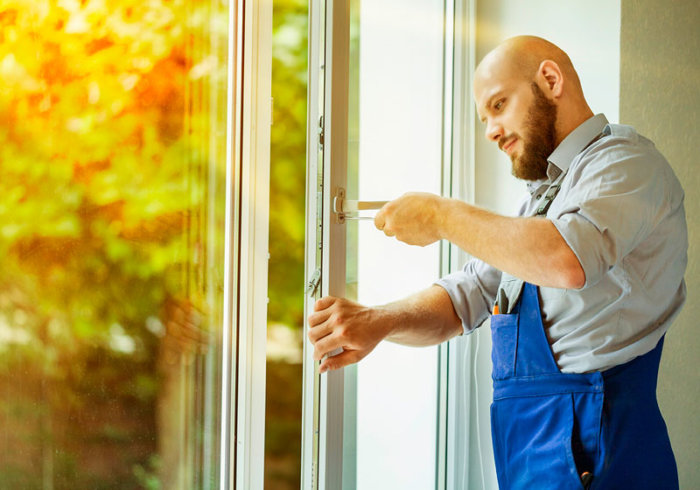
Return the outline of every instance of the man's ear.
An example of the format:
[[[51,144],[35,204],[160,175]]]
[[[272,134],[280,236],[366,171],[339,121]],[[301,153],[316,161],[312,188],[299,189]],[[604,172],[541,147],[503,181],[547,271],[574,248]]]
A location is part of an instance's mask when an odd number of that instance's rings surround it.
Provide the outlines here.
[[[563,91],[563,83],[564,81],[562,72],[557,63],[551,60],[543,60],[539,66],[537,74],[538,82],[546,88],[545,93],[549,94],[554,98],[559,98]]]

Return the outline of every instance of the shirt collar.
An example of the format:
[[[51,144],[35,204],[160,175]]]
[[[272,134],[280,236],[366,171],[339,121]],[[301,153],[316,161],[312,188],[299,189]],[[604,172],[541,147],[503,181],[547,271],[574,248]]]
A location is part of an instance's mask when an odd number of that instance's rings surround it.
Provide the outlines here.
[[[584,122],[567,135],[548,158],[548,161],[558,168],[557,176],[561,172],[567,171],[573,159],[601,134],[608,123],[606,117],[602,114],[597,114]],[[551,179],[551,164],[548,169],[548,174]]]
[[[603,114],[598,114],[585,121],[565,137],[563,141],[559,144],[548,158],[547,179],[527,182],[527,186],[530,194],[534,194],[539,187],[548,182],[552,182],[563,172],[567,171],[574,158],[602,133],[605,128],[609,123]]]

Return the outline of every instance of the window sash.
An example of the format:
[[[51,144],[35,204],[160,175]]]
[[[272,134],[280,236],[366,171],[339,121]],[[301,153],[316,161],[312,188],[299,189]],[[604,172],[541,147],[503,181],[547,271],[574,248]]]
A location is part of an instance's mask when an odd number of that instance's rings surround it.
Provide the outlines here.
[[[267,270],[268,254],[271,99],[272,33],[272,1],[239,0],[231,5],[229,26],[228,155],[226,240],[225,281],[224,395],[222,399],[222,445],[220,469],[220,488],[262,489],[264,481],[264,454],[267,305]]]
[[[306,317],[312,311],[314,301],[323,295],[345,296],[345,232],[343,226],[333,226],[330,210],[334,189],[346,187],[348,119],[348,80],[350,12],[350,0],[316,1],[310,1],[307,183],[306,279],[309,284],[318,269],[321,273],[320,286],[315,294],[306,294]],[[348,413],[346,401],[355,401],[356,380],[352,368],[331,372],[320,378],[311,346],[306,341],[304,357],[304,408],[302,458],[302,489],[351,488],[355,476],[347,474],[354,469],[353,461],[342,451],[354,442],[344,440],[345,433],[353,433],[355,412]],[[470,98],[470,77],[474,67],[474,0],[450,1],[444,3],[445,24],[443,70],[444,80],[443,109],[443,194],[473,202],[473,168],[474,108]],[[457,360],[469,355],[473,346],[459,339],[439,347],[439,361],[436,476],[436,489],[459,488],[458,475],[465,471],[466,451],[458,442],[453,430],[464,427],[456,422],[469,417],[469,375]],[[441,271],[446,274],[465,262],[466,255],[453,245],[443,244],[441,248]]]

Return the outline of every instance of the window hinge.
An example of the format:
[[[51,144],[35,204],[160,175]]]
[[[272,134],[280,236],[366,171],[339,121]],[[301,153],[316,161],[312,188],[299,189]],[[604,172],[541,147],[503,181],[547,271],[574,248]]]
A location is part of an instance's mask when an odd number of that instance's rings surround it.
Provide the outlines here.
[[[307,285],[306,294],[314,296],[317,290],[321,280],[321,269],[317,268],[314,272],[310,280]]]

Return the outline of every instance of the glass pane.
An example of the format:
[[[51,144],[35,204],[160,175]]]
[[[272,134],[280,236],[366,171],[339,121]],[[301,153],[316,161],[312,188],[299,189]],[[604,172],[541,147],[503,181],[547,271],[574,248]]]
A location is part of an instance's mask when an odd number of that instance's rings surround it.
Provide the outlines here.
[[[272,94],[274,102],[273,124],[271,128],[270,231],[269,244],[270,258],[268,266],[268,321],[266,379],[265,475],[265,488],[279,490],[298,489],[301,481],[302,399],[303,368],[304,278],[306,119],[307,76],[308,4],[306,0],[274,0],[273,5],[273,39]]]
[[[408,191],[425,191],[439,194],[441,189],[443,81],[443,2],[436,0],[379,0],[370,2],[353,0],[353,23],[351,39],[348,179],[347,198],[368,201],[393,199]],[[345,470],[355,464],[357,489],[388,488],[431,488],[436,484],[437,347],[415,349],[384,342],[357,366],[356,431],[345,436],[346,441],[355,438],[354,461],[347,461]],[[375,229],[371,220],[348,221],[347,270],[347,292],[363,304],[384,304],[425,288],[439,277],[439,245],[435,244],[425,248],[411,247],[386,237]]]
[[[218,486],[219,421],[226,159],[226,106],[228,15],[226,1],[109,0],[5,0],[0,5],[0,172],[0,433],[0,481],[3,488],[41,489],[106,488],[214,488]]]

